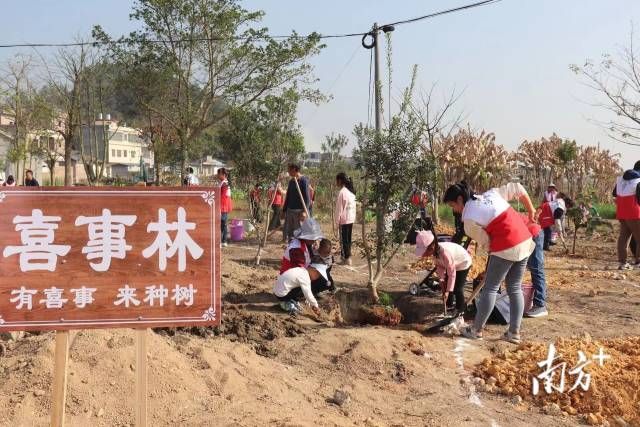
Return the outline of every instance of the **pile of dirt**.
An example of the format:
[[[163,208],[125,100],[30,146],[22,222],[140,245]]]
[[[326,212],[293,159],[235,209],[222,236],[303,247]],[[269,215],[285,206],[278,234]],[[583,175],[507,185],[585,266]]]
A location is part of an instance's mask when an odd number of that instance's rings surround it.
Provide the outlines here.
[[[402,314],[397,307],[377,305],[370,305],[360,307],[360,319],[362,323],[366,324],[386,326],[396,326],[402,321]]]
[[[513,397],[543,407],[546,412],[555,412],[559,414],[580,415],[589,425],[600,425],[607,419],[613,426],[623,420],[632,425],[640,425],[640,406],[638,402],[640,386],[640,337],[593,340],[587,335],[581,338],[560,339],[555,342],[557,360],[552,361],[554,367],[566,362],[564,393],[553,390],[551,394],[546,393],[544,379],[539,379],[539,393],[534,396],[532,390],[534,379],[543,373],[547,367],[541,367],[537,364],[547,360],[549,345],[542,343],[529,343],[523,344],[513,351],[507,351],[497,356],[485,359],[476,369],[475,374],[484,380],[478,380],[485,391]],[[579,363],[579,351],[582,351],[588,363],[582,371],[592,377],[587,392],[578,386],[574,391],[568,392],[575,385],[579,378],[578,372],[570,373]],[[561,377],[561,369],[557,369],[552,381],[553,386],[559,386]],[[600,349],[610,357],[601,365],[599,360],[592,357],[600,354]],[[586,378],[582,378],[582,383],[586,383]]]
[[[279,316],[270,313],[256,312],[251,312],[232,306],[228,306],[223,313],[221,324],[216,327],[164,328],[154,330],[161,335],[172,336],[181,333],[186,333],[206,338],[214,335],[223,336],[230,341],[250,344],[257,354],[267,357],[275,357],[279,350],[272,342],[278,338],[285,337],[295,337],[305,333],[305,328],[299,324],[292,317]]]

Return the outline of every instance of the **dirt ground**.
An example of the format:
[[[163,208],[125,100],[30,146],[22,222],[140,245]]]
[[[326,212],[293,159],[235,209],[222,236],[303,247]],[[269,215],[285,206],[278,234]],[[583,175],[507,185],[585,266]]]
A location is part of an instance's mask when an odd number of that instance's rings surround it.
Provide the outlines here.
[[[341,325],[332,317],[320,323],[305,317],[292,318],[280,311],[271,293],[283,247],[276,235],[266,249],[262,267],[252,267],[255,248],[249,243],[235,243],[223,251],[223,326],[213,329],[160,330],[151,333],[149,358],[150,426],[368,426],[574,426],[585,422],[581,418],[550,411],[542,403],[514,401],[513,397],[492,393],[474,386],[474,373],[485,359],[499,358],[503,352],[517,347],[497,339],[507,327],[490,324],[482,341],[470,341],[456,337],[424,335],[413,325],[403,324],[396,328],[349,325]],[[616,273],[613,236],[579,240],[579,256],[565,256],[557,245],[547,257],[549,318],[524,319],[522,334],[528,345],[547,345],[560,337],[587,337],[594,340],[640,336],[640,271]],[[135,338],[131,330],[80,331],[74,335],[70,351],[67,424],[71,426],[133,426]],[[44,426],[49,422],[53,342],[52,332],[2,342],[0,364],[0,426]],[[413,247],[407,247],[393,262],[381,288],[399,300],[407,301],[406,292],[409,283],[421,279],[425,273],[411,271]],[[332,274],[343,295],[366,285],[366,266],[358,257],[351,268],[336,266]],[[411,301],[434,316],[441,312],[438,298],[419,297]],[[511,374],[529,377],[530,365]],[[640,365],[629,364],[626,369],[640,373]],[[323,304],[326,308],[332,297],[325,297]],[[637,392],[631,407],[639,402]]]

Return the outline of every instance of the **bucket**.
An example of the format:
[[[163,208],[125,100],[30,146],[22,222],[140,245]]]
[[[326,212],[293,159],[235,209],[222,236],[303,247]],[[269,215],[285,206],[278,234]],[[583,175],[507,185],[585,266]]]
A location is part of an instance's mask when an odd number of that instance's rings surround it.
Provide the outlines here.
[[[491,315],[490,320],[499,324],[508,324],[510,317],[510,307],[509,298],[506,293],[499,293],[495,303],[495,307]],[[532,284],[528,283],[521,283],[524,301],[524,311],[525,313],[529,311],[533,308],[533,299],[535,292]]]
[[[232,219],[231,222],[230,230],[231,240],[236,241],[242,241],[244,237],[244,225],[242,220],[234,219]]]

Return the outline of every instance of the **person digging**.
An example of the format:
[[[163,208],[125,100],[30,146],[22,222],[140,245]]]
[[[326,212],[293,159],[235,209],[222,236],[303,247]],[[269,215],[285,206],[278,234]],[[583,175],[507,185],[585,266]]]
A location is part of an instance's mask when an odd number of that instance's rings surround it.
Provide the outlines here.
[[[472,264],[472,259],[468,251],[459,244],[448,242],[438,242],[431,230],[418,232],[416,239],[416,249],[415,254],[419,257],[426,257],[433,256],[435,261],[437,274],[440,279],[443,295],[443,301],[448,312],[454,309],[459,313],[463,313],[466,307],[464,295],[464,287],[466,282],[467,276]]]
[[[328,278],[327,275],[327,266],[324,264],[312,264],[308,268],[296,267],[290,269],[278,276],[273,288],[273,292],[280,302],[280,307],[285,311],[291,314],[298,314],[302,312],[303,308],[299,302],[303,296],[307,303],[318,317],[321,313],[316,297],[317,294],[327,289]]]

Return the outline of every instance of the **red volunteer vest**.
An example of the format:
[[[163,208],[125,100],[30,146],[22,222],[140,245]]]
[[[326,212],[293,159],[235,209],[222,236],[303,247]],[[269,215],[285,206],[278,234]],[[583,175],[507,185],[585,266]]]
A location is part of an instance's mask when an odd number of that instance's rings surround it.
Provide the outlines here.
[[[636,189],[638,184],[640,184],[640,178],[629,180],[625,180],[621,177],[618,177],[616,187],[616,218],[620,220],[633,220],[640,219],[640,206],[636,198]]]
[[[221,213],[228,213],[232,211],[232,205],[231,192],[230,187],[228,181],[224,180],[221,184],[221,199],[220,201]]]
[[[489,236],[489,248],[491,252],[498,252],[512,248],[532,237],[532,234],[520,215],[495,191],[490,190],[482,195],[476,200],[469,200],[465,206],[463,213],[463,221],[468,220],[472,220],[482,226]]]
[[[540,226],[543,228],[548,228],[553,226],[555,222],[552,211],[550,202],[546,202],[541,205],[542,210],[539,219]]]
[[[283,202],[283,198],[281,193],[277,192],[274,198],[274,190],[270,189],[268,194],[269,200],[273,200],[272,206],[282,206]]]
[[[306,268],[310,264],[311,260],[308,250],[307,246],[297,239],[293,239],[289,245],[286,249],[281,260],[281,265],[280,269],[279,274],[282,274],[287,271],[293,268],[297,267],[301,267]],[[305,260],[305,265],[301,265],[291,260],[290,251],[293,249],[300,249],[304,252]]]

